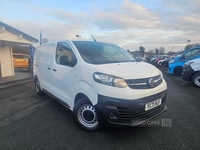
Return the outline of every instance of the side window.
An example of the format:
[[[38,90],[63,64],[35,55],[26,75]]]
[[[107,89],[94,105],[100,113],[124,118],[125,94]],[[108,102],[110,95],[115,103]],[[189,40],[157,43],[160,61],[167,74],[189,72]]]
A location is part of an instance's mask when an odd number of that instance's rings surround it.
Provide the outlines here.
[[[67,43],[63,42],[59,43],[57,45],[56,51],[56,55],[55,59],[57,63],[61,65],[74,67],[76,65],[77,61],[77,60],[71,48]]]
[[[194,49],[191,54],[191,58],[194,58],[198,56],[199,54],[200,56],[200,49]]]
[[[183,59],[190,59],[191,57],[191,51],[188,52],[183,55]]]

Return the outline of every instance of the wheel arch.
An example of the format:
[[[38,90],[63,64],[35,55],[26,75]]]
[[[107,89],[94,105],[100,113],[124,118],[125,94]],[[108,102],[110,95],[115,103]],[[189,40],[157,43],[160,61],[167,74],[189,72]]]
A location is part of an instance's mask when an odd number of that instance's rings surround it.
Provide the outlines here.
[[[84,94],[82,93],[77,93],[74,100],[74,105],[82,98],[86,98],[87,101],[92,104],[91,100]]]
[[[174,67],[173,72],[175,75],[176,73],[176,71],[178,68],[182,70],[183,68],[183,66],[179,66],[181,65]]]
[[[78,100],[79,100],[84,97],[93,105],[95,105],[97,103],[98,99],[98,93],[95,89],[95,86],[90,83],[83,81],[78,81],[80,82],[76,82],[73,86],[73,93],[72,97],[73,101],[72,105],[75,105],[71,107],[73,108],[74,107]]]
[[[37,75],[34,75],[34,81],[35,83],[36,79],[38,79]]]

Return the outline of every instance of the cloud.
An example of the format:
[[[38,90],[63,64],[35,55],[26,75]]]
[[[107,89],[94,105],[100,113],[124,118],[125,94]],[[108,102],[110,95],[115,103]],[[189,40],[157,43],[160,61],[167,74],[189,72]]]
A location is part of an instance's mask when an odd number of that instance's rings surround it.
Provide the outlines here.
[[[92,14],[92,19],[95,26],[96,26],[101,30],[114,30],[123,29],[142,28],[151,28],[155,26],[155,25],[159,23],[159,20],[157,16],[152,12],[143,6],[140,5],[132,2],[128,0],[125,0],[121,2],[123,3],[119,3],[115,5],[116,6],[108,10],[102,11],[96,11],[93,16]]]
[[[42,28],[43,30],[43,35],[50,40],[48,41],[63,39],[75,39],[76,34],[81,34],[81,39],[92,40],[90,33],[98,40],[114,43],[122,46],[126,49],[134,50],[139,48],[139,46],[146,46],[146,50],[164,46],[167,49],[171,50],[171,47],[175,47],[178,49],[183,49],[186,44],[186,42],[189,38],[192,42],[199,42],[200,36],[198,33],[200,32],[200,8],[200,0],[193,0],[187,1],[185,0],[151,1],[155,7],[148,7],[148,5],[144,5],[128,0],[123,0],[119,2],[114,2],[105,8],[99,7],[97,3],[93,4],[88,4],[88,8],[90,7],[93,9],[89,11],[82,10],[76,11],[65,10],[56,8],[51,8],[27,4],[26,3],[22,5],[38,16],[25,20],[17,19],[13,20],[9,20],[9,18],[5,18],[6,22],[7,23],[39,39],[39,33]]]

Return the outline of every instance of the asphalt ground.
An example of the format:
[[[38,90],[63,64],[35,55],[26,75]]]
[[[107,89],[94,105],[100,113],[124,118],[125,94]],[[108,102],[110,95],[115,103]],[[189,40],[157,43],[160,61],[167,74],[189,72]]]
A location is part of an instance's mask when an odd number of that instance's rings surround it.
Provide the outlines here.
[[[81,130],[74,122],[72,112],[57,102],[53,99],[46,95],[42,96],[38,96],[35,92],[33,82],[13,86],[6,88],[0,90],[0,150],[51,150],[88,150],[92,149],[103,150],[135,150],[139,149],[146,150],[200,150],[200,90],[200,89],[195,87],[191,83],[183,81],[180,77],[167,74],[165,69],[158,67],[162,70],[165,79],[168,85],[168,92],[167,103],[168,111],[138,127],[103,127],[97,132],[89,132]]]

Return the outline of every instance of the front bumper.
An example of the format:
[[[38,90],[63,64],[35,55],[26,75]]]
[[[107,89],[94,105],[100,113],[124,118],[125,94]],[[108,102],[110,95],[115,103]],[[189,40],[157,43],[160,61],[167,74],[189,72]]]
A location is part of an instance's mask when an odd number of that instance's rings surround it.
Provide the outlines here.
[[[169,74],[173,74],[174,72],[174,65],[172,64],[168,64],[168,72]]]
[[[143,98],[130,100],[107,97],[102,95],[98,95],[98,102],[95,106],[96,111],[99,113],[99,118],[101,118],[101,121],[106,121],[107,123],[119,125],[125,125],[134,126],[138,125],[138,122],[141,123],[155,117],[156,116],[166,111],[167,110],[166,103],[167,91],[162,91],[164,92],[157,93],[157,94],[146,97]],[[161,99],[161,105],[147,111],[145,111],[145,105],[150,102],[154,101],[160,99]]]

